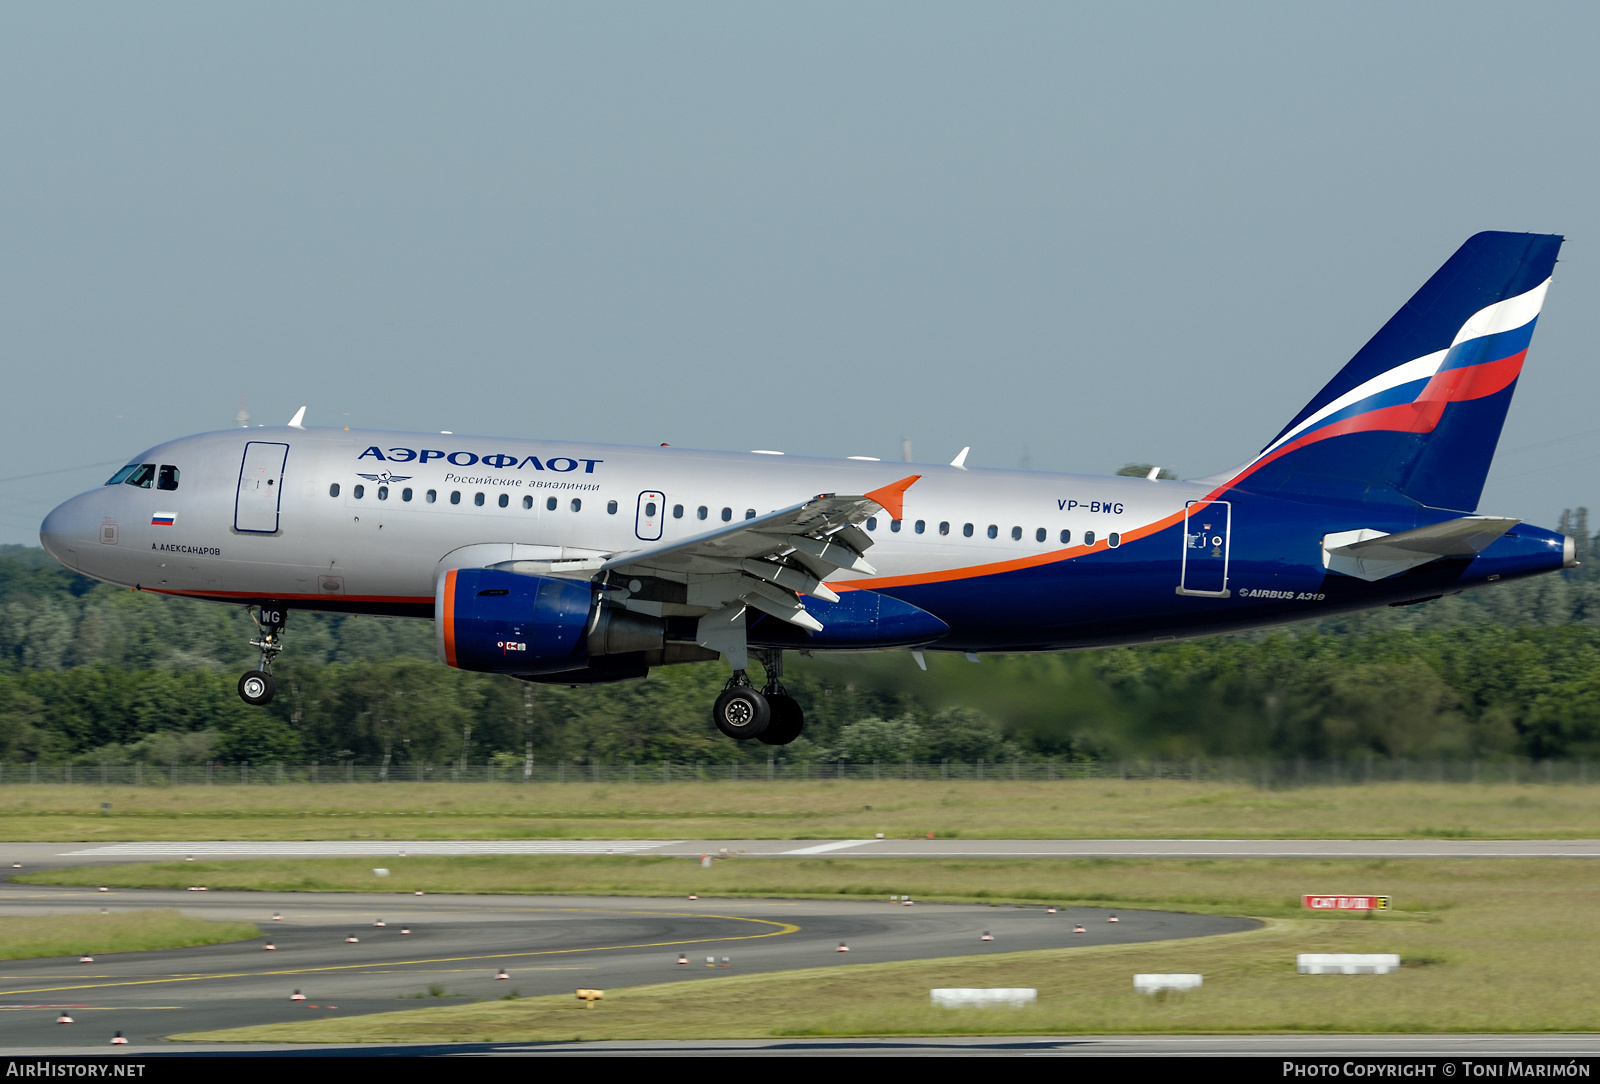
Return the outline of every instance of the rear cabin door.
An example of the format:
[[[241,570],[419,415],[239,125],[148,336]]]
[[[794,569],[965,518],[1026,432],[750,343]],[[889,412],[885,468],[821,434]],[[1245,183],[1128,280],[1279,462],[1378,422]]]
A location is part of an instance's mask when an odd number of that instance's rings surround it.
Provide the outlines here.
[[[1186,503],[1184,541],[1178,594],[1226,598],[1231,594],[1228,585],[1229,535],[1231,523],[1231,503],[1224,501],[1193,501]]]
[[[656,491],[645,491],[638,496],[636,519],[636,536],[643,541],[656,541],[662,537],[665,514],[665,499],[663,493]]]
[[[279,528],[279,515],[283,471],[289,446],[283,443],[263,442],[248,442],[245,447],[236,497],[235,529],[242,532],[275,534]]]

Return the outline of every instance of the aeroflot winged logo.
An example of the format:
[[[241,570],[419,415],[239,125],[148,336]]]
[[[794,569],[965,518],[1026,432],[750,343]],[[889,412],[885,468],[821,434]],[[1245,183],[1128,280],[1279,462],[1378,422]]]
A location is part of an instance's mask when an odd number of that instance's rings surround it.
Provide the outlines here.
[[[527,469],[565,473],[577,471],[580,463],[584,465],[583,474],[594,474],[596,465],[604,460],[559,456],[542,459],[533,455],[522,457],[501,453],[482,455],[468,451],[419,450],[401,447],[383,449],[371,445],[358,456],[358,460],[370,459],[396,463],[415,462],[421,465],[437,460],[459,467],[480,465],[499,470],[513,468],[519,471]],[[362,475],[376,480],[376,476]]]
[[[413,476],[400,476],[394,475],[386,469],[383,472],[375,474],[369,473],[359,473],[358,476],[364,479],[384,484],[402,482],[410,479]]]

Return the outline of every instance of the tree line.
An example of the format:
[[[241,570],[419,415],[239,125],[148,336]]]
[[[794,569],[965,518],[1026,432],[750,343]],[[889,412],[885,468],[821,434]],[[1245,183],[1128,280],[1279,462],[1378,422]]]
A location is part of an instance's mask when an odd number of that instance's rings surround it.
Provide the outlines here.
[[[0,762],[193,764],[214,761],[414,762],[558,760],[764,762],[769,752],[795,762],[1217,756],[1331,757],[1580,757],[1600,755],[1600,579],[1592,559],[1567,572],[1448,597],[1425,605],[1351,615],[1274,630],[1162,645],[1033,656],[986,656],[979,665],[930,652],[925,674],[902,652],[790,660],[785,683],[807,708],[807,734],[781,750],[727,741],[710,726],[707,707],[727,677],[720,663],[658,669],[643,681],[573,689],[455,671],[435,662],[430,622],[295,613],[278,665],[279,696],[267,709],[246,707],[234,692],[238,674],[253,665],[253,626],[244,610],[118,589],[69,573],[36,548],[0,547]],[[1580,508],[1562,515],[1561,528],[1578,540],[1580,560],[1600,555]]]

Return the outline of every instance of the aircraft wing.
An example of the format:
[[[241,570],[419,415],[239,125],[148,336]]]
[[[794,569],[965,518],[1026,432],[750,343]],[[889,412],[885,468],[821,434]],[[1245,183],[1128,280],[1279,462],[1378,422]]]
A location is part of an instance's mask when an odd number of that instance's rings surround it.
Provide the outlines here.
[[[603,563],[609,594],[630,609],[659,616],[699,616],[715,610],[737,608],[736,621],[746,605],[804,628],[820,630],[823,626],[806,611],[799,595],[810,595],[835,603],[839,597],[822,582],[841,569],[871,575],[876,571],[863,555],[874,541],[858,524],[881,511],[900,519],[904,491],[921,476],[914,475],[858,497],[824,493],[804,502],[672,543],[619,554]],[[632,578],[640,581],[639,590],[630,586]]]

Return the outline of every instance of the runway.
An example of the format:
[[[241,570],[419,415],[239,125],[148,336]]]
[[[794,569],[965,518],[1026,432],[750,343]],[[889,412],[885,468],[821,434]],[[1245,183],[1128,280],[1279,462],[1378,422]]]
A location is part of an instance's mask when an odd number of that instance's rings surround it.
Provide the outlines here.
[[[588,840],[190,841],[125,842],[87,845],[67,843],[0,843],[0,864],[22,863],[24,868],[49,868],[72,865],[169,860],[176,858],[234,859],[292,857],[381,857],[451,855],[639,855],[693,857],[724,852],[755,858],[797,858],[812,857],[962,859],[987,858],[1290,858],[1418,859],[1441,858],[1600,858],[1600,840],[1322,839],[1292,840],[1256,839],[1061,839]]]
[[[1048,915],[1044,908],[922,904],[906,907],[885,901],[717,900],[243,893],[124,890],[109,892],[8,884],[0,886],[0,916],[171,907],[198,917],[254,921],[270,936],[276,950],[264,950],[266,939],[189,949],[106,955],[84,964],[75,957],[0,962],[0,1050],[106,1050],[111,1034],[120,1029],[136,1050],[162,1044],[169,1034],[336,1015],[344,1016],[502,997],[572,992],[577,987],[613,988],[744,973],[1061,947],[1140,942],[1241,931],[1259,925],[1249,919],[1125,910],[1114,925],[1107,911],[1079,907]],[[55,1023],[63,1010],[75,1018],[72,1026]],[[289,1000],[298,988],[307,1000]]]

